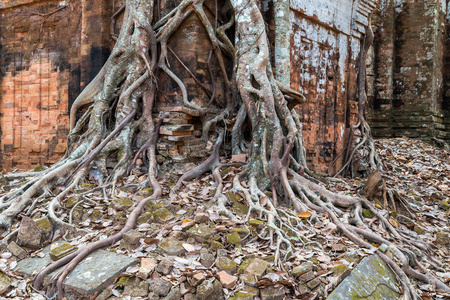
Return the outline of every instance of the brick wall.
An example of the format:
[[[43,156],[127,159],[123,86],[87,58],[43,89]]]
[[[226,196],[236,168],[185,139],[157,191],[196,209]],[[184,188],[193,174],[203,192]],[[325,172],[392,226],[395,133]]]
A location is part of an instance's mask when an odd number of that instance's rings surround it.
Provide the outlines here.
[[[398,1],[382,0],[376,14],[375,31],[375,43],[374,62],[372,66],[374,77],[374,85],[370,118],[375,137],[387,137],[408,136],[428,140],[432,138],[449,139],[450,127],[446,123],[445,118],[448,89],[450,85],[450,70],[449,59],[443,57],[448,53],[450,44],[445,34],[448,21],[445,17],[447,10],[445,1],[437,0],[428,0],[418,1],[406,0]]]
[[[347,1],[309,0],[307,1],[291,1],[291,87],[302,92],[306,96],[308,103],[297,107],[297,111],[303,124],[305,145],[307,153],[307,160],[318,172],[337,171],[341,165],[340,157],[333,165],[332,163],[342,151],[347,137],[350,126],[356,124],[357,104],[356,86],[360,40],[368,22],[367,16],[376,6],[376,1]]]
[[[79,59],[78,46],[80,41],[78,27],[79,15],[79,2],[73,0],[67,8],[64,2],[35,2],[2,1],[0,25],[0,68],[1,72],[0,89],[0,124],[1,132],[0,151],[0,162],[3,169],[17,168],[24,169],[47,163],[55,162],[64,154],[67,131],[69,98],[79,92],[79,86],[75,87],[79,81]]]
[[[110,37],[110,17],[124,1],[111,1],[76,0],[70,1],[0,0],[0,57],[2,78],[0,84],[0,126],[1,130],[0,153],[0,164],[3,169],[17,168],[24,169],[57,161],[64,154],[68,125],[68,111],[75,98],[100,69],[114,45]],[[296,107],[304,126],[304,134],[309,163],[318,171],[326,171],[342,150],[349,127],[355,122],[357,62],[361,37],[367,22],[367,16],[375,6],[375,0],[291,0],[290,20],[291,24],[291,88],[303,92],[309,103]],[[159,79],[160,85],[155,112],[159,110],[167,110],[184,125],[192,124],[191,133],[185,139],[168,135],[172,124],[166,124],[167,136],[163,136],[159,148],[160,152],[178,162],[189,153],[199,153],[206,147],[198,140],[198,120],[187,117],[180,109],[180,93],[177,86],[162,74]],[[197,17],[193,16],[185,21],[184,30],[177,33],[169,45],[201,81],[211,84],[206,63],[211,44]],[[169,53],[172,69],[187,85],[191,100],[204,104],[209,100],[173,55]],[[271,17],[272,2],[260,1],[269,27],[269,37],[273,41],[274,21]],[[161,14],[169,10],[178,2],[170,0],[161,9]],[[209,17],[213,20],[213,1],[207,1]],[[218,64],[213,56],[211,63],[214,73],[219,74]],[[218,79],[216,85],[219,94],[224,90],[224,84]],[[224,100],[222,93],[219,102]],[[339,160],[334,168],[339,167]]]

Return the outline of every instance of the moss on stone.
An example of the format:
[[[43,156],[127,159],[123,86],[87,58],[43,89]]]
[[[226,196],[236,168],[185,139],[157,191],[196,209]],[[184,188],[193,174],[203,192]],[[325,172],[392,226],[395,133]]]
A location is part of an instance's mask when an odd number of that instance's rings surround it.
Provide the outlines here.
[[[80,199],[80,197],[78,196],[73,196],[75,197],[71,197],[66,200],[65,203],[64,202],[66,208],[72,208]]]
[[[224,247],[220,242],[213,240],[212,240],[210,245],[210,249],[215,251],[219,249],[223,249]]]
[[[237,263],[230,259],[226,257],[220,257],[216,259],[215,266],[219,269],[227,270],[233,272],[231,271],[235,271],[237,267]]]
[[[332,268],[332,270],[331,270],[335,276],[338,276],[345,272],[348,268],[346,265],[342,264],[340,265],[338,265]]]
[[[134,204],[132,200],[128,198],[120,198],[112,200],[112,207],[117,210],[125,210],[133,206],[133,204]]]
[[[156,222],[161,223],[165,223],[173,219],[174,217],[174,216],[167,208],[163,207],[154,211],[153,215]]]
[[[226,237],[228,244],[235,245],[241,242],[241,238],[239,234],[236,232],[232,232],[228,234],[226,234]]]
[[[363,209],[363,216],[366,218],[373,218],[373,213],[369,210],[365,209],[364,211]]]
[[[250,231],[246,228],[233,228],[232,227],[231,232],[235,232],[239,234],[240,237],[244,237],[248,235]]]

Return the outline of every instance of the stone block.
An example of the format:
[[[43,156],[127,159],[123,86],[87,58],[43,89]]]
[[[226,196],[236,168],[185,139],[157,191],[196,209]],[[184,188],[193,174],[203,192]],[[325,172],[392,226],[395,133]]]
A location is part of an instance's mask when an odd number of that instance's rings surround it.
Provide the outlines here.
[[[103,250],[97,250],[89,255],[79,263],[71,273],[67,277],[64,283],[64,289],[67,294],[67,300],[78,299],[91,299],[93,294],[101,291],[114,281],[114,279],[128,267],[137,263],[137,259],[130,257]],[[49,255],[50,246],[47,246],[42,252],[46,255],[42,258],[34,257],[21,260],[17,265],[15,269],[18,273],[27,276],[31,276],[51,263],[52,261]],[[44,282],[44,286],[48,281],[59,269],[48,275]]]
[[[398,292],[398,283],[395,275],[391,270],[381,259],[378,255],[371,255],[373,256],[363,258],[362,260],[349,275],[339,285],[330,295],[327,300],[361,299],[366,299],[370,294],[370,299],[389,299],[393,300],[401,298],[401,294]]]

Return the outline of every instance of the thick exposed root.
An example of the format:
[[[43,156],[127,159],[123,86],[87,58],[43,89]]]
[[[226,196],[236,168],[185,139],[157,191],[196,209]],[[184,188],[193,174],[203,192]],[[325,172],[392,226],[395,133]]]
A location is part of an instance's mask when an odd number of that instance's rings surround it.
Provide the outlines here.
[[[367,100],[367,72],[366,63],[369,50],[373,43],[374,35],[371,26],[370,17],[369,19],[369,23],[366,29],[366,36],[361,45],[358,80],[358,123],[351,127],[346,147],[343,153],[343,165],[341,168],[335,175],[346,175],[350,172],[352,176],[358,171],[365,171],[365,176],[380,168],[380,163],[375,150],[375,146],[369,125],[367,122],[366,114]],[[357,170],[353,169],[357,166]]]

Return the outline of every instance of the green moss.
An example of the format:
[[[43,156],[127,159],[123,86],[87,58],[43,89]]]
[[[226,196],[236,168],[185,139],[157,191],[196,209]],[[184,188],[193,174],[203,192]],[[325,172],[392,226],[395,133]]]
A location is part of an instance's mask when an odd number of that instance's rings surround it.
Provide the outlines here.
[[[239,234],[237,232],[233,232],[228,234],[227,233],[226,237],[228,244],[235,245],[241,242],[241,238]]]
[[[261,228],[264,226],[265,222],[260,220],[254,219],[252,219],[248,221],[248,224],[254,227]]]
[[[246,228],[233,228],[232,227],[231,232],[235,232],[239,234],[240,237],[244,237],[248,235],[249,234],[249,230]]]
[[[160,208],[154,211],[154,213],[153,213],[155,221],[159,223],[164,223],[173,219],[174,217],[174,216],[167,208],[163,207],[164,208]]]
[[[78,248],[68,243],[64,243],[55,248],[50,251],[49,255],[51,258],[51,259],[55,261],[73,252]]]
[[[331,271],[333,272],[334,276],[338,276],[345,272],[348,268],[346,265],[342,264],[340,265],[338,265],[334,267]]]
[[[42,166],[38,165],[40,166],[36,166],[33,170],[34,172],[38,172],[42,171]]]
[[[246,269],[251,263],[255,258],[253,257],[251,258],[249,258],[243,261],[240,265],[238,269],[239,273],[244,273]]]
[[[415,225],[414,228],[414,232],[415,232],[419,235],[424,235],[426,233],[425,230],[420,227],[421,226]]]
[[[49,219],[47,218],[46,218],[36,221],[36,224],[39,229],[44,232],[51,232],[53,229],[53,227]]]
[[[365,209],[367,210],[363,210],[363,216],[366,218],[373,218],[373,213],[369,210]]]
[[[242,198],[240,194],[231,192],[227,192],[226,195],[228,199],[232,202],[239,202]]]
[[[215,266],[219,269],[221,269],[231,271],[235,271],[237,266],[237,263],[230,259],[226,257],[220,257],[216,259]]]
[[[92,188],[94,185],[90,183],[79,183],[79,186],[85,188]]]
[[[137,220],[137,224],[151,223],[154,219],[153,213],[149,212],[145,212],[145,213],[139,216]]]
[[[151,196],[153,193],[153,188],[145,188],[141,190],[138,193],[138,195],[142,196],[147,197]]]
[[[121,277],[120,277],[116,284],[116,286],[121,287],[129,286],[133,285],[137,285],[138,284],[137,281],[139,281],[138,278],[134,277],[123,276]]]
[[[215,251],[219,249],[223,249],[224,247],[220,242],[213,240],[212,240],[210,245],[210,249],[211,249]]]
[[[248,206],[242,203],[238,202],[234,202],[233,205],[233,209],[237,214],[242,215],[247,215],[248,211]]]
[[[229,300],[251,300],[255,298],[255,295],[249,292],[245,291],[240,291],[236,293],[236,294],[229,298]]]
[[[134,204],[132,200],[127,198],[120,198],[112,200],[112,207],[117,210],[125,210],[129,208]]]
[[[76,196],[68,198],[65,202],[65,207],[68,208],[72,208],[80,199],[80,197],[79,196]]]

